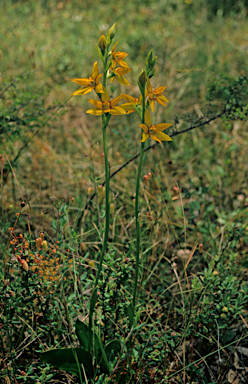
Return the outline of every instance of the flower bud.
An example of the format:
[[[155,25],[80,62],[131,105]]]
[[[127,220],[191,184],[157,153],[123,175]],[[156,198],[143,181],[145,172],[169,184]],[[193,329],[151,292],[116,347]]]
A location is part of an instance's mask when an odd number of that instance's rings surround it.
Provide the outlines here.
[[[149,179],[148,175],[144,175],[143,179],[144,177],[144,182],[147,183]]]
[[[39,234],[42,241],[44,240],[44,233],[43,232],[39,232],[41,233]]]
[[[37,238],[36,241],[36,245],[39,249],[41,247],[42,243],[42,238]]]
[[[149,180],[150,180],[152,176],[151,172],[147,172],[149,173],[147,175]]]
[[[173,200],[178,200],[179,198],[179,188],[176,186],[174,186],[173,189],[173,195],[172,200],[175,201]]]
[[[202,253],[203,251],[203,244],[201,244],[203,243],[199,244],[199,252]]]
[[[144,69],[139,76],[138,79],[138,83],[141,93],[143,94],[146,84],[147,79],[146,72]]]
[[[92,191],[92,187],[88,187],[87,192],[88,196],[91,195]]]
[[[104,190],[104,189],[103,185],[99,185],[97,189],[98,189],[98,194],[101,195],[103,194]]]
[[[76,204],[75,203],[75,199],[76,198],[72,197],[70,199],[72,205]]]
[[[179,194],[179,188],[176,186],[174,186],[173,189],[173,196],[178,196]]]
[[[98,43],[98,47],[102,50],[100,51],[104,51],[105,50],[107,46],[107,42],[105,37],[106,36],[102,35],[99,40]]]
[[[28,271],[28,264],[23,258],[21,261],[21,264],[23,268],[27,273]]]
[[[222,310],[222,312],[228,312],[228,307],[223,307]]]
[[[110,41],[115,37],[116,31],[116,22],[109,30],[109,35]]]
[[[48,249],[48,245],[46,240],[45,239],[42,243],[42,247],[43,251],[46,251]]]
[[[25,203],[26,202],[22,201],[21,206],[23,209],[25,207]]]

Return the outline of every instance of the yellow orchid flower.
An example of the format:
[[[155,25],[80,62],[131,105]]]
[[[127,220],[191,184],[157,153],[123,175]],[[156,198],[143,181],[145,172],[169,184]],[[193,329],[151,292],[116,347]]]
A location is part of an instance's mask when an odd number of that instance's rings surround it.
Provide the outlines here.
[[[95,62],[93,66],[92,75],[90,78],[74,79],[72,79],[72,81],[78,84],[82,85],[82,87],[78,90],[73,93],[73,95],[84,95],[90,92],[95,89],[96,93],[102,93],[104,92],[102,84],[99,82],[101,77],[104,75],[100,74],[99,75],[99,71],[97,62]]]
[[[142,140],[140,141],[144,142],[150,137],[154,140],[159,142],[160,144],[161,142],[162,141],[172,141],[172,138],[162,132],[164,130],[171,126],[172,124],[165,123],[161,124],[152,125],[151,118],[148,110],[146,108],[145,115],[145,124],[140,124],[139,127],[143,128]]]
[[[146,97],[148,94],[148,99],[150,107],[151,105],[151,109],[152,113],[154,111],[154,107],[155,101],[156,101],[162,105],[165,106],[167,106],[168,105],[164,103],[170,101],[164,96],[162,94],[166,88],[166,86],[162,87],[159,87],[154,90],[153,91],[150,82],[149,78],[147,81],[147,82],[147,86]]]
[[[124,94],[119,95],[126,101],[128,101],[128,103],[122,104],[122,107],[125,111],[126,109],[127,114],[129,114],[136,111],[135,110],[134,105],[137,106],[142,104],[142,95],[140,95],[138,99],[131,96]]]
[[[127,63],[123,60],[128,54],[124,52],[116,52],[115,49],[118,43],[118,41],[113,47],[111,51],[112,59],[112,68],[116,68],[116,64],[120,65],[120,66],[129,68]]]
[[[111,67],[109,71],[109,74],[112,74],[113,76],[110,81],[112,83],[114,80],[115,79],[121,84],[128,86],[130,85],[128,81],[122,76],[124,75],[131,71],[131,68],[127,67],[120,67],[116,69],[115,69]]]
[[[108,93],[105,87],[103,87],[104,93],[101,94],[101,101],[100,101],[89,99],[88,100],[91,104],[95,106],[96,107],[91,109],[86,112],[87,113],[98,116],[102,115],[105,113],[109,113],[112,115],[122,115],[126,114],[126,112],[122,107],[122,105],[118,106],[116,106],[121,99],[121,95],[117,97],[112,100],[110,100]]]

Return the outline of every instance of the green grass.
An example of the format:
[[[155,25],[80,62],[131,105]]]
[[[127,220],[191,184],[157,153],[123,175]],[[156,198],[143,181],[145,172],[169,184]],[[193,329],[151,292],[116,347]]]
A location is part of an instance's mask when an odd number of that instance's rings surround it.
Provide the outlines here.
[[[145,59],[151,48],[157,57],[156,74],[152,80],[153,88],[166,85],[165,95],[170,101],[166,109],[156,106],[154,116],[155,122],[172,122],[173,142],[157,146],[145,153],[142,174],[153,173],[148,184],[141,180],[140,204],[141,246],[142,255],[140,267],[137,328],[130,349],[128,308],[132,300],[135,265],[135,226],[134,199],[138,159],[134,160],[113,177],[110,184],[110,201],[115,207],[111,217],[108,252],[104,260],[94,319],[94,330],[105,344],[115,337],[124,345],[118,361],[112,360],[110,380],[96,369],[92,383],[195,383],[231,383],[237,374],[241,384],[247,381],[245,348],[247,348],[247,266],[248,237],[247,86],[247,58],[248,36],[247,9],[241,5],[240,9],[230,8],[221,2],[194,1],[190,4],[180,1],[42,1],[30,1],[5,1],[0,18],[1,63],[0,104],[1,203],[0,286],[0,366],[3,383],[38,383],[80,382],[76,377],[40,361],[40,353],[55,347],[79,347],[74,328],[77,317],[88,323],[89,302],[100,254],[105,212],[103,197],[98,194],[91,200],[87,193],[88,186],[94,189],[105,180],[100,118],[84,113],[89,108],[88,97],[78,96],[65,101],[77,87],[70,79],[90,76],[94,61],[100,62],[95,45],[100,37],[116,22],[118,49],[129,53],[126,59],[132,70],[126,77],[132,85],[128,88],[118,85],[111,88],[112,94],[125,93],[138,96],[137,78],[145,65]],[[107,133],[111,174],[140,151],[140,121],[132,115],[111,117]],[[28,274],[18,263],[16,256],[21,253],[30,265]],[[39,251],[34,243],[44,233],[48,246]],[[231,104],[234,109],[205,125],[204,121],[219,114]],[[175,130],[180,131],[200,123],[198,128],[175,136]],[[173,186],[179,186],[179,199],[173,199]],[[30,255],[39,257],[37,265]],[[199,249],[199,243],[203,243],[203,253]],[[15,227],[14,234],[8,227]]]

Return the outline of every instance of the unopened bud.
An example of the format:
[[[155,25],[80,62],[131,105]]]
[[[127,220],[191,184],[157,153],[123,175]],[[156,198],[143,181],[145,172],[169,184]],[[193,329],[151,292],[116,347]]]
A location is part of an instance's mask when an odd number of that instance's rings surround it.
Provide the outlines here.
[[[214,270],[213,273],[214,276],[216,276],[220,273],[216,270]]]
[[[222,310],[222,312],[228,312],[228,307],[223,307]]]
[[[104,191],[104,189],[103,185],[99,185],[98,187],[98,191],[99,195],[102,195]]]
[[[109,29],[109,33],[110,41],[115,37],[116,31],[116,23]]]
[[[24,208],[25,206],[25,202],[23,200],[21,203],[21,207]]]
[[[99,40],[98,43],[98,47],[103,51],[105,50],[107,46],[107,42],[105,37],[106,36],[102,35]]]
[[[173,200],[178,200],[179,198],[179,188],[176,186],[174,186],[173,189],[173,195],[172,200],[175,201]]]
[[[173,196],[178,196],[179,194],[179,188],[176,186],[174,186],[173,189]]]
[[[43,232],[39,232],[41,233],[39,234],[42,241],[44,240],[44,233]]]
[[[149,179],[148,175],[144,175],[143,179],[144,177],[144,182],[147,183]]]
[[[36,245],[39,249],[41,247],[42,243],[42,238],[37,238],[36,241]]]
[[[203,243],[199,244],[199,252],[202,253],[203,251],[203,244],[201,244]]]
[[[149,180],[150,180],[152,176],[151,172],[147,172],[149,173],[147,175]]]
[[[144,69],[139,76],[138,79],[138,83],[141,93],[144,91],[147,79],[146,72]]]
[[[92,191],[92,187],[88,187],[87,192],[88,195],[91,195]]]
[[[48,248],[48,244],[46,240],[45,239],[42,243],[42,247],[43,251],[46,251]]]
[[[21,264],[23,268],[27,273],[28,271],[28,264],[23,258],[21,261]]]
[[[70,199],[72,205],[76,204],[75,203],[75,199],[76,198],[72,197]]]

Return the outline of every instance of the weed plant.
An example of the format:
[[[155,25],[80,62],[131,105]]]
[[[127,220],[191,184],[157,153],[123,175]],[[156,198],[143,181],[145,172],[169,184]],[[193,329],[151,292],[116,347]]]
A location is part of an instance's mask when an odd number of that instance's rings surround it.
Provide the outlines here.
[[[243,2],[171,2],[119,2],[82,3],[78,1],[55,2],[45,1],[4,2],[2,20],[0,133],[1,173],[0,317],[0,366],[2,383],[247,383],[247,223],[248,196],[247,183],[247,63],[246,58],[247,4]],[[76,92],[69,82],[74,76],[82,87]],[[111,27],[111,12],[115,13],[118,29]],[[171,123],[164,137],[153,129],[165,128]],[[157,143],[156,139],[174,139],[167,143]],[[10,34],[8,19],[16,27]],[[86,116],[88,98],[93,105]],[[119,99],[111,106],[107,97]],[[153,97],[164,105],[153,104]],[[87,96],[68,96],[73,92]],[[21,18],[26,20],[24,29],[20,22]],[[95,46],[98,41],[98,65]]]

